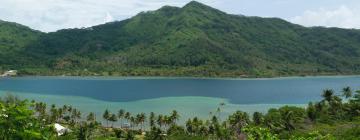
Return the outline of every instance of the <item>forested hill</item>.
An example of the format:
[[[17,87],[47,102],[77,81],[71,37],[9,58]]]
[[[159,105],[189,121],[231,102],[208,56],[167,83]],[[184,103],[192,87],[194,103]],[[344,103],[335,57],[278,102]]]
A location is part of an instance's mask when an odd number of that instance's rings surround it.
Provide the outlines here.
[[[24,48],[33,42],[33,41],[37,41],[42,33],[38,31],[33,30],[25,26],[15,23],[8,22],[0,20],[0,73],[2,69],[17,68],[21,66],[20,62],[22,62],[27,59],[25,55],[19,55],[26,49]]]
[[[64,74],[71,75],[131,75],[154,76],[257,76],[261,77],[272,76],[335,74],[360,74],[360,30],[316,27],[308,28],[276,18],[266,18],[231,15],[197,2],[191,2],[182,8],[165,6],[155,11],[143,12],[127,20],[114,22],[83,29],[69,29],[48,33],[41,33],[14,23],[0,22],[0,43],[1,55],[0,65],[1,69],[17,69],[23,74],[60,75]]]

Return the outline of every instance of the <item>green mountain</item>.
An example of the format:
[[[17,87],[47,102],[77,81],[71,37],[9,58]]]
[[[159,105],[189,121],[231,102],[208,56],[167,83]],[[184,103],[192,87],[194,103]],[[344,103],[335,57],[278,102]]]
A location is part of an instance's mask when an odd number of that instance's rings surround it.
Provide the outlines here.
[[[14,67],[19,67],[19,62],[22,62],[27,59],[24,55],[20,55],[20,53],[24,51],[26,46],[34,41],[37,41],[42,33],[38,31],[36,31],[22,25],[15,23],[8,22],[0,20],[0,71],[2,67],[3,68]]]
[[[24,74],[57,75],[61,74],[76,75],[91,75],[95,74],[106,75],[180,76],[273,76],[335,74],[360,74],[360,30],[316,27],[308,28],[276,18],[266,18],[231,15],[197,2],[191,2],[182,8],[165,6],[155,11],[141,13],[127,20],[114,22],[82,29],[68,29],[50,33],[41,33],[16,24],[12,24],[4,28],[0,25],[0,36],[7,36],[16,43],[7,43],[0,39],[1,48],[6,54],[15,52],[15,54],[7,57],[14,59],[16,64],[1,58],[0,65],[3,69],[17,69]]]

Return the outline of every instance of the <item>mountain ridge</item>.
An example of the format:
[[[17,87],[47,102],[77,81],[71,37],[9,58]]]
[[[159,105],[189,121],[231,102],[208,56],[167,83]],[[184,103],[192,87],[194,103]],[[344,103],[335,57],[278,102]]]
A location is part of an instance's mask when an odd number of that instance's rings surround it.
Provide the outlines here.
[[[23,74],[54,75],[109,75],[178,76],[222,76],[227,77],[250,76],[263,77],[297,75],[342,74],[360,74],[360,31],[353,29],[328,28],[318,27],[307,28],[278,18],[267,18],[232,15],[194,1],[181,8],[168,6],[164,6],[155,11],[142,12],[131,18],[81,29],[66,29],[48,33],[34,33],[34,38],[19,48],[21,48],[15,55],[23,59],[19,60],[14,57],[7,55],[12,61],[0,61],[0,70],[17,69]],[[2,34],[0,27],[0,39]]]

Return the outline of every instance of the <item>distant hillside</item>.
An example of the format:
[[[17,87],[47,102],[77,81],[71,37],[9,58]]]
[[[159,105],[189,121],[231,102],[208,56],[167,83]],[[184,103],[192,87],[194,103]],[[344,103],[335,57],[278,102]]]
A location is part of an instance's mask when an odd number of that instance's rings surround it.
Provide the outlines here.
[[[84,29],[68,29],[50,33],[40,33],[19,25],[8,23],[9,27],[3,28],[0,23],[0,47],[2,53],[12,53],[16,50],[14,55],[6,56],[12,60],[17,60],[16,63],[9,63],[8,59],[1,58],[0,62],[2,69],[17,69],[24,74],[58,75],[62,74],[75,75],[131,75],[154,76],[253,76],[261,77],[274,76],[335,74],[360,74],[360,30],[350,30],[335,28],[326,28],[318,27],[308,28],[276,18],[266,18],[231,15],[197,2],[191,2],[182,8],[165,6],[156,11],[144,12],[124,21],[113,22]],[[14,43],[6,43],[1,36],[8,36],[8,40],[12,40]],[[27,58],[20,61],[16,58]]]
[[[26,46],[34,41],[37,41],[42,33],[38,31],[36,31],[22,25],[15,23],[8,22],[0,20],[0,70],[8,68],[16,67],[21,67],[21,63],[22,63],[28,58],[24,56],[26,55],[20,55],[25,49]]]

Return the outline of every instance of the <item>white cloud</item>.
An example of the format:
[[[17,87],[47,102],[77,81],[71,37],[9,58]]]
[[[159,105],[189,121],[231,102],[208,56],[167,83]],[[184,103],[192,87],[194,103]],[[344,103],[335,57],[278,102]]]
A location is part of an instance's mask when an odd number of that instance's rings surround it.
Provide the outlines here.
[[[76,28],[87,27],[100,24],[111,21],[122,20],[133,16],[142,11],[155,10],[165,5],[182,6],[192,0],[103,0],[0,0],[0,19],[20,23],[35,29],[48,32],[66,28]],[[262,16],[286,18],[293,22],[307,26],[332,26],[348,28],[360,28],[360,13],[357,9],[344,6],[331,10],[328,8],[323,8],[316,10],[307,11],[299,16],[294,17],[297,13],[305,10],[303,9],[311,9],[322,6],[329,7],[328,3],[335,0],[324,0],[320,1],[306,0],[300,4],[298,0],[239,0],[235,1],[231,0],[198,0],[198,1],[217,8],[224,11],[229,11],[233,14],[244,14],[258,16]],[[345,3],[336,0],[335,4],[349,5],[359,5],[359,0],[350,0]],[[310,2],[315,6],[308,8]],[[258,4],[266,2],[269,4],[264,5]],[[284,12],[284,7],[291,7],[287,9]]]
[[[34,29],[48,32],[66,28],[74,28],[87,27],[111,21],[124,19],[133,16],[142,11],[155,10],[165,5],[181,6],[190,1],[191,0],[174,0],[170,1],[166,0],[0,0],[0,19],[3,20],[15,22],[29,26]],[[201,0],[199,1],[208,4],[212,3],[216,0]]]
[[[104,23],[110,22],[114,21],[114,19],[110,14],[108,11],[106,14],[105,20],[104,18]]]
[[[347,6],[341,6],[337,8],[332,10],[323,8],[317,9],[319,10],[311,11],[309,10],[304,12],[302,15],[293,18],[289,20],[292,21],[292,22],[306,26],[321,26],[330,27],[351,28],[360,28],[360,10],[352,8],[350,8]]]

